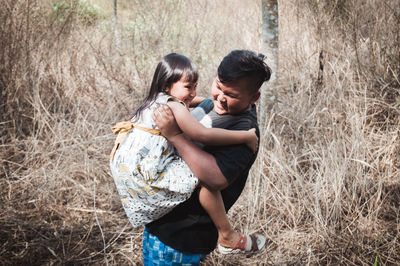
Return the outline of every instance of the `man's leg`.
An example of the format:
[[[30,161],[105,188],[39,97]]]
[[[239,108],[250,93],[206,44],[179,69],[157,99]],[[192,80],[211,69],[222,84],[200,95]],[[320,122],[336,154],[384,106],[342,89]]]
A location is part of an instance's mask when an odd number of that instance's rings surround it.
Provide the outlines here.
[[[155,236],[149,233],[146,226],[143,235],[143,262],[144,266],[163,265],[200,265],[200,261],[206,257],[202,254],[186,254],[172,248],[168,246],[163,243]]]
[[[150,253],[149,255],[150,250],[149,245],[150,247],[149,238],[149,234],[146,227],[144,228],[143,237],[143,244],[142,248],[143,254],[143,264],[145,265],[149,265]]]

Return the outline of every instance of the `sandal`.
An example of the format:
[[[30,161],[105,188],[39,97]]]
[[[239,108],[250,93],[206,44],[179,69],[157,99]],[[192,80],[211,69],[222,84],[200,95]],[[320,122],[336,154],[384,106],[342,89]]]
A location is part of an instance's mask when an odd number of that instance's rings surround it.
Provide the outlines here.
[[[218,245],[218,251],[222,254],[229,254],[248,253],[254,253],[260,251],[264,246],[266,241],[264,237],[263,236],[259,234],[255,234],[249,235],[240,234],[240,237],[234,248],[225,247],[219,244]]]

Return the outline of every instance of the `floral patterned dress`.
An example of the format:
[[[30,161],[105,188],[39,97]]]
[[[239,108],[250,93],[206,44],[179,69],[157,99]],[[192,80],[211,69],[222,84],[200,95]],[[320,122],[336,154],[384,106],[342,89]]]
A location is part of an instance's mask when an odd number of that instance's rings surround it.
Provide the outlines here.
[[[134,227],[139,227],[157,219],[166,214],[179,204],[188,199],[198,184],[198,180],[191,171],[185,162],[181,158],[172,144],[167,141],[164,137],[152,134],[141,129],[133,128],[118,147],[113,158],[110,162],[111,172],[124,208],[129,220]],[[157,127],[152,118],[152,113],[157,104],[165,104],[173,97],[163,93],[160,93],[155,101],[147,108],[142,113],[137,122],[134,117],[131,121],[135,125],[145,128],[156,129]]]

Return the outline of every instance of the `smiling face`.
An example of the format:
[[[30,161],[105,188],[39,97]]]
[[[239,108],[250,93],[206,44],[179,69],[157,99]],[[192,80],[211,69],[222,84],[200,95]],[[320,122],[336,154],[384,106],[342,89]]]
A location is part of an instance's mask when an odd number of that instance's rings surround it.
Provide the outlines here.
[[[248,85],[245,79],[242,79],[232,82],[223,83],[219,81],[218,77],[216,77],[213,83],[211,92],[214,105],[214,109],[216,113],[222,115],[229,114],[233,115],[241,113],[247,110],[251,105],[257,101],[260,95],[259,91],[253,93],[248,89]]]
[[[165,90],[167,94],[171,95],[185,103],[187,107],[191,104],[190,103],[196,95],[196,92],[197,82],[195,83],[187,82],[185,76],[181,76],[183,77],[178,81],[174,83],[168,88]]]

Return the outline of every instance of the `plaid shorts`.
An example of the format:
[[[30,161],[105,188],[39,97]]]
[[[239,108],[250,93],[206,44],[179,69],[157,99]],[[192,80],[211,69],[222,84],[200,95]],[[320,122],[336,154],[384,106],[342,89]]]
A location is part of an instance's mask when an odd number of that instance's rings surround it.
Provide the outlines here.
[[[164,244],[155,236],[149,233],[146,227],[145,227],[143,235],[143,262],[144,266],[161,265],[165,266],[170,265],[185,265],[189,266],[194,265],[200,265],[200,261],[205,258],[205,254],[186,254],[172,248]]]

